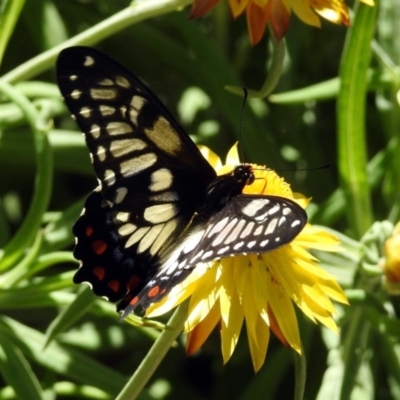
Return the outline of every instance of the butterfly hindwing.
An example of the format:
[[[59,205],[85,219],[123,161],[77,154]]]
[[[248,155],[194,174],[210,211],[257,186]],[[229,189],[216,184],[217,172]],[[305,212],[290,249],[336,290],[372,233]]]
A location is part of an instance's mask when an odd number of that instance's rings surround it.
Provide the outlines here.
[[[162,298],[164,293],[181,282],[190,274],[197,264],[209,262],[222,258],[241,254],[258,253],[263,253],[273,250],[290,242],[301,232],[307,222],[307,216],[304,210],[296,203],[290,199],[274,196],[240,195],[235,197],[219,212],[214,214],[206,224],[200,224],[181,240],[171,253],[167,253],[161,261],[162,267],[139,294],[138,298],[142,307],[146,308],[152,303]],[[125,312],[130,313],[129,305]]]

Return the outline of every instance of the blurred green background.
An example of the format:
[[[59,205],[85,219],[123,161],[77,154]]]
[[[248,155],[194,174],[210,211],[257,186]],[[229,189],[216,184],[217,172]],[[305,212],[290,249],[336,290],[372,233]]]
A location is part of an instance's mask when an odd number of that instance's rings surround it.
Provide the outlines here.
[[[399,219],[400,203],[399,110],[400,4],[387,0],[377,3],[376,14],[364,5],[352,33],[358,36],[361,53],[343,50],[350,29],[323,21],[321,30],[305,25],[292,15],[289,31],[285,38],[287,51],[281,78],[272,98],[248,100],[240,126],[242,98],[223,89],[226,84],[259,89],[266,78],[273,51],[267,34],[256,47],[250,47],[245,17],[232,20],[227,2],[221,1],[206,18],[190,21],[188,9],[142,17],[138,23],[113,24],[91,34],[91,29],[130,5],[124,0],[74,0],[3,0],[0,6],[1,83],[0,94],[0,247],[4,247],[0,264],[0,399],[41,399],[64,398],[114,399],[146,354],[158,332],[147,328],[135,328],[120,321],[113,305],[72,284],[72,276],[78,265],[71,255],[74,239],[70,229],[80,212],[86,195],[97,186],[83,138],[67,111],[56,87],[54,65],[57,52],[78,34],[90,33],[74,44],[93,45],[123,64],[144,80],[173,113],[196,142],[207,145],[223,159],[231,146],[240,138],[246,161],[278,169],[295,190],[313,199],[308,211],[312,222],[342,233],[344,252],[337,255],[318,255],[327,269],[334,274],[351,299],[352,307],[338,308],[342,330],[339,337],[298,316],[308,365],[306,399],[400,399],[400,372],[397,317],[398,299],[386,294],[379,265],[384,242]],[[184,337],[170,350],[139,399],[285,399],[294,397],[293,353],[272,338],[264,367],[254,376],[244,333],[229,364],[222,365],[218,332],[214,332],[198,354],[188,357],[184,355]],[[367,91],[348,91],[361,102],[362,113],[352,115],[353,96],[339,99],[339,71],[345,75],[347,64],[359,71],[349,89],[366,86]],[[367,179],[363,184],[363,175],[346,175],[346,165],[353,165],[344,155],[355,154]],[[374,41],[362,43],[363,31],[374,32]],[[367,210],[360,221],[351,217],[356,209]],[[352,179],[359,179],[363,191],[352,190]],[[354,130],[363,134],[346,143]],[[367,76],[362,72],[364,63],[369,69]],[[328,163],[330,168],[312,170]],[[364,162],[359,150],[366,149]]]

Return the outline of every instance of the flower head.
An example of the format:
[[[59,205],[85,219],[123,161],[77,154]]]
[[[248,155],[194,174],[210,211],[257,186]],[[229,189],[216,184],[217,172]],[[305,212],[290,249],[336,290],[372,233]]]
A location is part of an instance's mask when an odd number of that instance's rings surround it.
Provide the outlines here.
[[[337,328],[332,318],[335,311],[330,299],[347,304],[346,297],[333,277],[319,267],[316,259],[306,250],[311,249],[334,251],[339,240],[321,229],[307,224],[301,233],[290,243],[267,253],[243,255],[226,258],[207,264],[199,264],[185,281],[173,288],[167,297],[149,307],[147,316],[152,317],[165,313],[191,296],[185,330],[188,334],[187,353],[193,353],[201,346],[218,323],[221,333],[223,361],[227,362],[234,351],[244,322],[246,326],[249,345],[255,371],[262,366],[265,358],[271,331],[286,345],[291,347],[300,353],[301,346],[294,303],[313,321],[321,323],[336,332]],[[304,197],[292,193],[289,185],[273,171],[254,166],[255,180],[253,184],[245,187],[244,193],[253,194],[275,195],[291,199],[304,208],[308,202]],[[218,157],[207,148],[202,148],[203,154],[220,175],[226,173],[239,163],[236,145],[228,154],[226,165],[222,165]]]
[[[395,227],[393,231],[392,236],[387,239],[384,248],[384,259],[381,265],[383,270],[386,277],[386,286],[388,291],[392,294],[400,294],[400,222]]]
[[[277,40],[281,40],[288,30],[290,17],[292,10],[304,23],[314,26],[320,27],[320,21],[317,14],[332,22],[347,25],[349,20],[348,8],[344,0],[229,0],[230,8],[234,18],[246,12],[250,40],[253,46],[261,40],[266,27],[269,24]],[[192,7],[191,14],[191,18],[200,17],[206,14],[220,0],[195,0]],[[374,5],[373,0],[362,0],[365,4]]]

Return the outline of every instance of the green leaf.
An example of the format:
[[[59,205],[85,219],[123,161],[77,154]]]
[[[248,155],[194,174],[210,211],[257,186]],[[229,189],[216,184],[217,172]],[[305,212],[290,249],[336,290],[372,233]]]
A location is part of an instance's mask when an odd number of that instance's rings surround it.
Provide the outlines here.
[[[110,394],[115,396],[123,386],[126,380],[124,376],[84,355],[78,351],[57,343],[53,341],[44,351],[43,348],[46,338],[43,334],[14,320],[3,316],[0,319],[0,331],[1,335],[7,335],[8,339],[13,341],[23,352],[26,357],[47,368],[83,384],[96,387]]]
[[[16,24],[20,15],[22,9],[25,3],[25,0],[5,0],[0,6],[0,63],[0,65],[3,59],[3,56],[9,40],[14,30]]]
[[[96,297],[90,289],[90,288],[86,286],[82,286],[74,300],[61,311],[58,315],[52,322],[48,328],[46,332],[46,339],[44,347],[47,347],[50,342],[60,333],[64,331],[74,324],[79,318],[87,312],[92,306],[96,301]]]
[[[0,369],[3,376],[6,381],[14,390],[18,398],[21,399],[44,400],[45,398],[39,383],[27,360],[19,347],[15,345],[14,341],[10,340],[8,336],[1,334],[0,337]]]

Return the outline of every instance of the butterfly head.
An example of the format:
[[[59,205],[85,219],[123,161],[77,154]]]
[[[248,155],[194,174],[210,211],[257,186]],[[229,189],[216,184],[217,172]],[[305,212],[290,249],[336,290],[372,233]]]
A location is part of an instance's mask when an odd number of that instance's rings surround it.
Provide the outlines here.
[[[255,177],[252,166],[248,164],[243,164],[236,166],[233,171],[233,175],[237,181],[238,183],[243,184],[243,186],[247,185],[251,185],[254,181]]]

